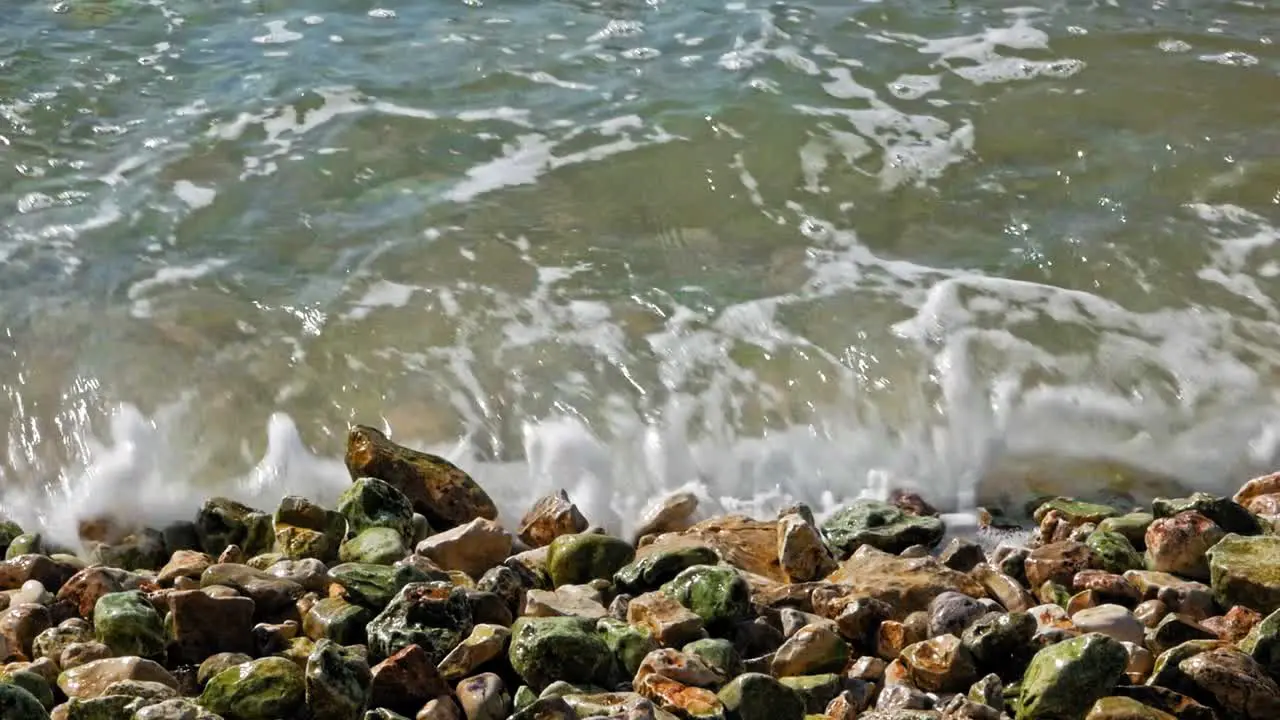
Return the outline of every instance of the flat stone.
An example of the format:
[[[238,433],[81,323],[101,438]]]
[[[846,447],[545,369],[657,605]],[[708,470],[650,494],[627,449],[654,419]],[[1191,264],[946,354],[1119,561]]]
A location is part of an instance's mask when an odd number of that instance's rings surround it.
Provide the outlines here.
[[[700,617],[666,594],[656,591],[633,598],[628,607],[627,623],[645,627],[659,644],[669,647],[679,647],[705,636],[703,621]]]
[[[488,570],[501,564],[510,554],[512,547],[512,537],[501,525],[492,520],[478,518],[467,523],[429,537],[417,545],[416,553],[427,557],[446,570],[460,570],[477,579]]]
[[[854,593],[887,603],[892,609],[894,619],[901,619],[911,612],[926,610],[933,598],[944,592],[954,591],[977,598],[986,597],[986,592],[982,585],[972,577],[946,567],[933,558],[902,559],[864,546],[857,551],[825,580],[849,587]]]
[[[1144,642],[1144,627],[1131,611],[1119,605],[1111,604],[1104,604],[1096,607],[1083,609],[1071,616],[1071,621],[1078,630],[1083,633],[1096,632],[1109,636],[1119,641],[1140,644]]]
[[[131,680],[160,683],[174,689],[178,689],[178,682],[169,672],[156,662],[138,657],[116,657],[91,662],[63,672],[58,678],[58,686],[68,698],[91,698],[99,696],[112,683],[124,680]]]

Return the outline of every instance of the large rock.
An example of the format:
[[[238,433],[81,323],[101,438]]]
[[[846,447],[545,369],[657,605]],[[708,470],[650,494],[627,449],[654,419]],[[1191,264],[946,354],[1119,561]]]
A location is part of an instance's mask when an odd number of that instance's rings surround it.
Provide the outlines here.
[[[74,668],[66,670],[60,674],[57,683],[64,694],[71,698],[92,698],[101,695],[108,686],[120,681],[129,680],[160,683],[177,690],[178,682],[163,666],[151,660],[133,656],[108,658],[89,662]]]
[[[1030,660],[1033,652],[1032,640],[1037,630],[1037,623],[1031,615],[1025,612],[999,613],[993,612],[983,616],[969,626],[961,636],[962,645],[968,650],[980,671],[997,673],[1002,679],[1011,680],[1019,678]]]
[[[255,608],[253,600],[245,597],[214,597],[200,590],[174,591],[169,596],[170,616],[167,624],[173,645],[172,653],[179,662],[195,664],[214,654],[226,652],[250,653],[253,649],[252,631]]]
[[[370,667],[362,654],[326,639],[318,642],[307,660],[305,671],[305,691],[306,703],[311,713],[312,720],[360,720],[369,702],[372,677]]]
[[[512,547],[512,537],[498,522],[482,518],[478,518],[467,523],[431,536],[419,543],[415,552],[430,559],[446,570],[458,570],[478,579],[487,571],[501,564],[510,554]]]
[[[610,686],[613,678],[613,653],[597,632],[593,621],[570,617],[521,618],[513,625],[508,656],[513,669],[534,689],[540,691],[555,681],[562,680],[572,683],[583,683]]]
[[[547,570],[554,585],[573,584],[582,584],[598,579],[608,579],[634,559],[635,551],[629,542],[611,536],[591,533],[558,536],[548,547]]]
[[[735,567],[703,565],[688,568],[660,588],[663,592],[699,616],[707,627],[713,630],[727,627],[748,617],[750,613],[750,587]]]
[[[136,589],[141,586],[141,579],[136,575],[123,570],[101,567],[91,567],[74,573],[60,588],[56,597],[59,602],[71,605],[81,617],[90,618],[94,612],[98,599],[107,594]]]
[[[1033,658],[1021,683],[1016,720],[1073,720],[1084,715],[1096,700],[1108,695],[1122,677],[1128,662],[1128,653],[1119,641],[1097,633],[1090,633],[1043,648]]]
[[[274,515],[273,524],[276,551],[291,559],[312,558],[331,563],[336,557],[341,543],[346,533],[347,521],[341,513],[324,508],[308,499],[297,496],[286,496],[281,501]]]
[[[292,661],[279,657],[268,657],[242,664],[223,671],[209,681],[200,697],[200,705],[228,720],[277,720],[299,717],[305,704],[306,691],[304,670]]]
[[[952,570],[931,557],[915,558],[901,558],[864,546],[842,564],[825,581],[849,587],[851,595],[882,601],[892,608],[892,619],[901,620],[912,612],[927,610],[932,600],[942,592],[955,591],[978,599],[986,596],[983,586],[970,575]]]
[[[238,546],[249,556],[269,551],[274,543],[272,520],[270,516],[233,500],[218,497],[207,500],[198,511],[195,522],[198,537],[204,552],[216,557],[232,544]]]
[[[38,699],[26,690],[16,685],[10,684],[0,684],[0,720],[48,720],[49,715]]]
[[[518,532],[520,539],[529,546],[535,548],[549,545],[557,536],[581,533],[588,529],[588,522],[563,489],[539,499],[522,518]]]
[[[1272,720],[1280,716],[1280,689],[1274,680],[1267,676],[1257,662],[1244,653],[1232,648],[1215,648],[1192,656],[1180,662],[1178,668],[1190,687],[1188,691],[1193,697],[1210,702],[1225,710],[1228,717],[1252,720]]]
[[[440,663],[473,629],[473,616],[465,589],[441,582],[407,584],[377,617],[367,627],[370,658],[379,662],[411,644],[417,644],[425,651],[433,663]]]
[[[1241,605],[1266,614],[1280,609],[1280,536],[1244,536],[1230,534],[1208,551],[1210,570],[1210,581],[1216,600],[1224,607]]]
[[[346,465],[353,479],[369,477],[383,480],[396,488],[410,500],[413,509],[427,518],[433,528],[446,529],[464,524],[476,518],[497,519],[498,511],[493,501],[469,475],[442,457],[417,451],[394,443],[378,430],[367,426],[356,426],[349,432],[345,459]]]
[[[822,529],[832,550],[841,558],[846,558],[864,544],[891,553],[898,553],[913,545],[931,547],[940,541],[945,531],[943,524],[938,518],[909,515],[893,505],[884,502],[864,499],[855,502],[837,511],[822,524]]]
[[[104,595],[97,602],[93,615],[93,622],[98,640],[109,647],[118,656],[136,656],[155,659],[164,657],[166,644],[162,620],[154,607],[141,592],[134,590]]]
[[[1172,516],[1158,518],[1148,527],[1145,538],[1147,549],[1148,567],[1153,570],[1172,573],[1181,576],[1198,580],[1209,580],[1209,568],[1205,553],[1225,536],[1224,531],[1209,518],[1195,511],[1187,511]]]

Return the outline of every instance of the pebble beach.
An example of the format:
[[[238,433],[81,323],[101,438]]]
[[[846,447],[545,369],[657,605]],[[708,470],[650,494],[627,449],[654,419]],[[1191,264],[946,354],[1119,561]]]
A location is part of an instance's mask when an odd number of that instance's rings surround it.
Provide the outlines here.
[[[1280,509],[1280,474],[1250,479],[1231,498],[1202,493],[1156,500],[1146,507],[1119,507],[1059,497],[1037,503],[1024,542],[994,542],[1001,530],[953,539],[927,499],[908,493],[850,503],[819,522],[804,504],[765,518],[730,515],[700,519],[695,496],[679,493],[655,501],[631,538],[596,529],[563,490],[542,498],[516,523],[500,519],[492,498],[464,470],[437,456],[400,446],[372,427],[356,426],[349,434],[345,462],[353,480],[334,509],[289,495],[272,511],[210,497],[193,519],[159,528],[133,527],[123,518],[85,518],[80,523],[81,549],[60,548],[10,522],[3,527],[4,560],[0,565],[0,720],[579,720],[794,720],[1002,720],[1270,720],[1280,716],[1280,542],[1273,523]]]

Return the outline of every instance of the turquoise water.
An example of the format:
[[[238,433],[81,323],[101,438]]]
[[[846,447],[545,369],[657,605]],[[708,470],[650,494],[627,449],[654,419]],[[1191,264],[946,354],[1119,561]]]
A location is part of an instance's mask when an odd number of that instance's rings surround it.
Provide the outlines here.
[[[399,440],[449,453],[494,489],[509,516],[552,486],[570,487],[601,522],[624,523],[655,494],[692,483],[713,508],[765,510],[791,496],[823,506],[861,492],[910,484],[951,509],[1057,488],[1139,495],[1177,483],[1222,488],[1276,464],[1276,370],[1280,357],[1280,6],[1265,2],[803,2],[432,2],[110,0],[52,3],[10,2],[0,27],[0,383],[0,417],[7,430],[0,470],[11,512],[45,512],[25,489],[53,487],[77,513],[144,497],[167,509],[215,486],[263,500],[288,490],[325,495],[343,482],[336,458],[349,422],[386,425]]]

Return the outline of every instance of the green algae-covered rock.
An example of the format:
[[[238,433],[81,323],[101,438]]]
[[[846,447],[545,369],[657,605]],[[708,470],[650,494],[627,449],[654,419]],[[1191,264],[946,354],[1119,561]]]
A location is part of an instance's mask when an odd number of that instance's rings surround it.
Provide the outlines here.
[[[367,625],[369,658],[376,663],[412,644],[417,644],[425,651],[432,664],[439,664],[472,630],[474,625],[472,612],[465,589],[442,582],[409,583],[403,587],[381,613]]]
[[[569,617],[522,617],[513,624],[508,656],[511,666],[529,686],[539,691],[556,681],[575,683],[597,683],[607,686],[612,686],[614,655],[609,646],[595,630],[595,623],[585,618]]]
[[[316,641],[327,638],[341,645],[351,645],[364,644],[367,640],[366,626],[374,616],[373,612],[365,607],[351,603],[342,598],[330,597],[321,599],[313,604],[303,619],[303,629],[306,635]]]
[[[200,706],[229,720],[278,720],[300,717],[304,706],[306,694],[304,670],[292,661],[278,657],[267,657],[239,665],[223,671],[209,681],[199,699]]]
[[[443,578],[433,578],[419,568],[409,564],[387,566],[362,563],[344,563],[330,568],[329,573],[331,579],[345,588],[350,599],[354,602],[376,612],[381,611],[407,584],[439,580]]]
[[[659,590],[701,617],[708,629],[722,629],[750,616],[750,587],[740,573],[731,566],[701,565],[687,568]]]
[[[6,551],[5,560],[11,560],[19,556],[32,554],[43,555],[49,551],[40,533],[23,533],[13,538],[10,542]]]
[[[635,594],[639,594],[654,589],[676,577],[682,571],[695,565],[713,565],[719,562],[718,554],[708,546],[695,545],[654,551],[618,570],[614,575],[614,584],[620,591]]]
[[[706,665],[726,678],[733,678],[745,671],[742,658],[731,641],[720,638],[703,638],[686,644],[681,650],[684,654],[700,659]]]
[[[407,544],[414,535],[413,520],[413,508],[408,497],[390,484],[381,480],[372,478],[359,478],[339,498],[337,509],[346,518],[348,538],[371,528],[389,528],[397,532]]]
[[[108,593],[99,598],[94,608],[93,623],[98,641],[109,647],[115,656],[135,656],[154,659],[163,657],[166,643],[162,618],[141,591],[132,590],[115,593]]]
[[[1089,633],[1041,649],[1032,659],[1021,684],[1017,720],[1075,720],[1083,716],[1097,699],[1109,695],[1123,675],[1128,662],[1127,652],[1120,642],[1099,633]]]
[[[6,683],[0,683],[0,720],[48,720],[49,715],[38,699],[28,691],[17,685]]]
[[[44,708],[51,709],[55,703],[55,696],[48,680],[39,674],[28,670],[18,670],[5,673],[0,677],[0,683],[15,685],[27,691],[39,701]]]
[[[346,534],[347,524],[346,518],[339,512],[329,510],[300,496],[287,496],[281,500],[273,517],[273,525],[275,541],[274,550],[290,559],[314,558],[326,562],[332,562],[337,556],[340,545]]]
[[[306,702],[313,720],[360,720],[370,699],[372,676],[369,665],[362,654],[323,638],[316,645],[307,660],[305,672],[305,690]]]
[[[65,713],[61,716],[67,720],[118,720],[132,717],[136,710],[148,704],[146,700],[124,695],[103,695],[97,697],[85,699],[74,698],[67,703]]]
[[[760,673],[744,673],[735,678],[720,690],[718,697],[731,720],[799,720],[805,716],[806,703],[801,693],[783,684],[773,677]]]
[[[1119,533],[1099,529],[1090,534],[1085,543],[1093,551],[1094,563],[1097,568],[1116,574],[1122,574],[1129,570],[1145,568],[1144,558],[1134,547],[1125,536]]]
[[[603,618],[597,621],[597,630],[613,654],[618,665],[626,677],[633,677],[645,656],[650,652],[659,648],[659,645],[646,627],[634,625],[612,618]]]
[[[339,553],[339,559],[345,563],[349,562],[380,565],[390,565],[410,554],[404,538],[397,529],[382,527],[372,527],[362,531],[342,544]]]
[[[1147,680],[1147,685],[1169,688],[1178,688],[1184,685],[1184,677],[1180,668],[1181,662],[1196,655],[1225,645],[1220,640],[1189,640],[1161,653],[1157,656],[1152,672]]]
[[[96,640],[93,630],[87,623],[79,622],[73,622],[51,627],[39,633],[33,640],[33,659],[45,658],[58,663],[66,647],[74,643],[81,643]]]
[[[1224,608],[1241,605],[1265,614],[1280,610],[1280,536],[1245,536],[1229,534],[1209,550],[1210,582],[1216,600]]]
[[[620,569],[632,561],[635,554],[632,545],[624,540],[606,535],[590,533],[560,535],[549,545],[546,567],[555,586],[567,584],[584,584],[597,579],[609,579]]]
[[[0,519],[0,553],[7,554],[8,549],[15,539],[23,535],[23,531],[21,527],[12,521],[4,519]]]
[[[1228,498],[1219,497],[1203,492],[1195,492],[1191,497],[1174,499],[1158,498],[1152,502],[1153,513],[1156,518],[1171,517],[1185,511],[1196,511],[1208,518],[1228,533],[1244,535],[1256,535],[1261,533],[1263,529],[1256,517],[1241,505]]]
[[[270,550],[273,544],[273,532],[271,516],[225,497],[206,500],[197,513],[195,524],[202,550],[216,558],[231,544],[237,545],[250,557]]]
[[[201,707],[193,698],[174,698],[138,709],[130,720],[223,720],[221,717]]]
[[[1280,677],[1280,611],[1276,611],[1267,616],[1252,628],[1246,637],[1239,644],[1239,648],[1256,660],[1271,677]]]
[[[169,560],[170,554],[167,549],[162,531],[146,528],[113,543],[95,543],[90,554],[90,563],[128,570],[158,570]]]
[[[1145,536],[1147,529],[1154,520],[1154,514],[1143,512],[1133,512],[1126,514],[1107,518],[1098,523],[1097,530],[1101,531],[1118,533],[1126,538],[1134,548],[1140,550],[1145,549]]]
[[[837,673],[794,676],[779,678],[779,682],[785,686],[799,693],[804,700],[807,712],[819,716],[824,716],[826,707],[844,688],[843,678]]]
[[[1077,526],[1089,523],[1098,523],[1105,519],[1120,514],[1116,509],[1107,505],[1076,500],[1071,498],[1059,497],[1041,503],[1034,512],[1032,517],[1039,524],[1049,512],[1055,511],[1072,526]]]
[[[913,545],[935,546],[945,533],[943,523],[939,518],[910,515],[895,506],[884,502],[864,499],[855,502],[837,511],[822,524],[821,529],[831,549],[838,559],[848,558],[859,546],[868,545],[890,553],[896,554]]]

